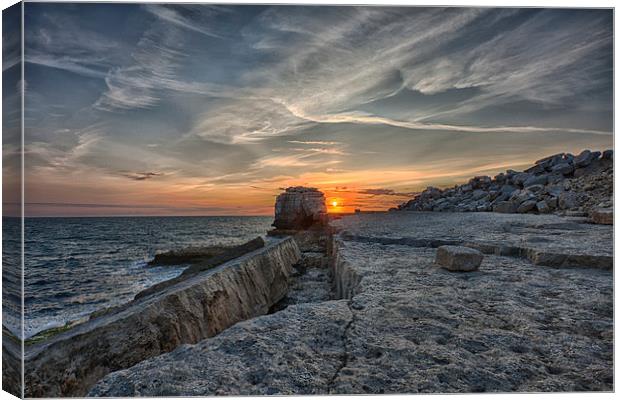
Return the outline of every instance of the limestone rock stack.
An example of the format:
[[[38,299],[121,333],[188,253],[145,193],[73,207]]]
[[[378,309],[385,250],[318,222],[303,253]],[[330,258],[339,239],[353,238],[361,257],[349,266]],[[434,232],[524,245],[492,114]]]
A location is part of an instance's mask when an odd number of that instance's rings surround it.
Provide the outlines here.
[[[275,205],[275,220],[272,225],[280,230],[303,230],[315,227],[321,227],[327,225],[327,213],[324,194],[316,188],[298,186],[288,188],[277,197]]]

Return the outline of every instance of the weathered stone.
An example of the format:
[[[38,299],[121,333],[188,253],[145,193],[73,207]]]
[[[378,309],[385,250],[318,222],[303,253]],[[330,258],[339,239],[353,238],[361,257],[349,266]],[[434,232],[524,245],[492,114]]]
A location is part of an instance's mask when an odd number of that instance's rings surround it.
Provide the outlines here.
[[[551,170],[552,172],[557,173],[564,175],[569,175],[573,173],[574,169],[573,165],[572,165],[568,163],[559,163],[561,164],[554,165]]]
[[[465,193],[470,192],[474,189],[473,188],[471,184],[461,185],[460,188],[461,192]]]
[[[613,208],[596,208],[592,210],[591,215],[590,215],[593,222],[597,224],[609,225],[613,225]]]
[[[557,197],[562,193],[565,191],[563,185],[553,184],[554,185],[549,185],[545,187],[546,193],[547,193],[555,197]]]
[[[150,266],[179,265],[199,262],[204,261],[224,252],[229,247],[223,246],[209,246],[207,247],[193,247],[165,252],[156,254],[152,260],[147,263]]]
[[[573,192],[564,192],[562,193],[561,193],[558,199],[559,199],[559,208],[565,210],[569,210],[575,208],[579,206],[577,195]]]
[[[517,208],[517,206],[514,202],[510,201],[502,201],[497,203],[497,204],[493,206],[493,212],[502,213],[515,213]]]
[[[607,160],[613,160],[613,150],[609,149],[604,151],[603,151],[602,155],[602,159]]]
[[[549,173],[547,176],[547,180],[548,184],[557,184],[565,180],[566,178],[563,174],[557,173]]]
[[[524,173],[526,172],[522,172],[517,174],[516,174],[513,179],[513,181],[516,185],[523,186],[525,182],[533,176],[532,174]]]
[[[558,197],[551,197],[546,200],[546,201],[549,207],[553,210],[557,208],[558,206]]]
[[[537,176],[532,176],[527,179],[523,182],[523,186],[526,188],[530,186],[537,185],[545,185],[547,182],[547,176],[545,175],[541,175]]]
[[[537,204],[536,200],[529,200],[520,204],[518,208],[517,209],[517,213],[526,213],[533,210],[536,206]]]
[[[518,205],[526,201],[536,198],[535,194],[529,190],[528,189],[524,189],[513,193],[513,194],[510,199],[510,200],[515,202]]]
[[[506,194],[509,196],[513,194],[518,189],[516,186],[510,185],[503,185],[501,188],[501,192]]]
[[[438,248],[435,263],[450,271],[461,271],[468,272],[477,270],[482,262],[483,258],[483,254],[479,251],[468,247],[446,245]]]
[[[161,291],[167,288],[185,280],[196,274],[212,269],[229,261],[256,250],[264,247],[265,243],[261,237],[259,237],[240,245],[228,247],[218,254],[215,254],[207,258],[199,258],[182,272],[180,276],[158,283],[147,288],[136,294],[134,299],[139,299]]]
[[[89,392],[89,396],[102,397],[133,397],[241,395],[281,395],[328,394],[332,380],[342,367],[342,360],[345,355],[342,345],[342,338],[351,322],[352,313],[345,300],[293,305],[279,312],[239,323],[214,338],[191,345],[185,345],[172,352],[146,361],[132,368],[111,374],[101,381]]]
[[[589,150],[583,150],[579,155],[575,157],[574,162],[574,164],[576,168],[580,168],[588,166],[592,161],[594,158],[592,152]]]
[[[534,185],[533,185],[526,187],[526,191],[527,190],[532,193],[536,194],[540,192],[543,192],[545,188],[546,187],[540,184],[536,184]]]
[[[537,174],[535,175],[541,174],[545,172],[545,165],[544,163],[542,164],[536,164],[533,166],[523,171],[524,172],[532,174]]]
[[[275,220],[273,224],[277,229],[297,229],[299,230],[308,229],[314,226],[325,226],[327,223],[327,213],[325,203],[325,198],[323,193],[314,188],[300,187],[288,187],[285,192],[278,195],[275,205]]]
[[[485,191],[480,189],[477,189],[472,192],[473,200],[479,200],[487,196],[488,194],[489,193]]]
[[[544,200],[537,202],[536,204],[536,208],[539,213],[547,213],[551,212],[551,208],[548,203]]]
[[[263,248],[211,270],[193,276],[186,280],[152,295],[133,301],[117,312],[104,315],[77,326],[46,341],[26,349],[25,391],[26,397],[62,397],[83,396],[91,386],[109,372],[129,367],[149,358],[172,350],[183,343],[195,343],[204,338],[213,336],[240,321],[267,313],[270,307],[287,294],[289,277],[293,271],[293,266],[300,258],[300,252],[293,237],[274,241]]]

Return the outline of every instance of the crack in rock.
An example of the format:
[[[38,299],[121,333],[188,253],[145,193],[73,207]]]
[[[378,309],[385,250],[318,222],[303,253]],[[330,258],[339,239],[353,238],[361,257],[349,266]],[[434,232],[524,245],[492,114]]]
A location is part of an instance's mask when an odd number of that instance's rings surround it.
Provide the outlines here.
[[[347,341],[349,331],[356,319],[356,315],[351,306],[351,300],[347,301],[347,305],[351,314],[351,319],[347,323],[345,327],[341,336],[343,351],[342,362],[333,375],[330,379],[327,386],[328,392],[331,394],[334,388],[335,383],[339,376],[342,370],[347,366],[349,359],[349,351]]]

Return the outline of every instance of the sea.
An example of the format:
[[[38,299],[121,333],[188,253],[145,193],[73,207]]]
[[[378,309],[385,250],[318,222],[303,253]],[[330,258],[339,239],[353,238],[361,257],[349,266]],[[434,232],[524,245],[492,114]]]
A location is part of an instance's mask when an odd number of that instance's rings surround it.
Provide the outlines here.
[[[195,246],[239,244],[266,234],[274,217],[256,216],[207,217],[107,217],[25,218],[24,265],[24,339],[31,337],[42,331],[84,319],[94,311],[128,302],[140,291],[154,284],[178,276],[188,265],[152,267],[146,265],[156,253]],[[22,337],[20,325],[21,305],[20,218],[3,218],[3,326],[18,337]]]

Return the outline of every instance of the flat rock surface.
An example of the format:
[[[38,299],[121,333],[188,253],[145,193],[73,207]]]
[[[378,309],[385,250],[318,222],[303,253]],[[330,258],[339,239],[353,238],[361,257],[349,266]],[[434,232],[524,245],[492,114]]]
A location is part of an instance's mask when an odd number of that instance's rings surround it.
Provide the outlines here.
[[[183,346],[168,354],[148,360],[132,368],[109,375],[90,391],[89,396],[133,397],[138,396],[172,396],[181,394],[185,396],[224,395],[270,395],[315,394],[326,393],[334,377],[342,366],[344,354],[343,335],[352,317],[346,300],[293,305],[278,313],[239,323],[211,340],[206,340],[194,345]]]
[[[353,322],[346,336],[348,353],[346,365],[340,372],[331,389],[332,393],[353,393],[480,392],[613,390],[613,278],[611,272],[592,269],[557,269],[535,266],[525,261],[509,257],[485,256],[479,271],[456,275],[432,264],[437,250],[398,245],[383,245],[374,243],[342,242],[339,247],[340,259],[351,266],[360,278],[357,294],[352,297]]]
[[[552,215],[529,215],[490,213],[449,213],[427,212],[395,212],[391,213],[353,215],[333,222],[332,225],[343,231],[344,236],[352,236],[376,242],[410,244],[429,242],[435,247],[445,244],[459,244],[470,242],[481,244],[497,244],[535,249],[551,252],[613,257],[613,227],[592,224],[585,218],[571,218]]]

